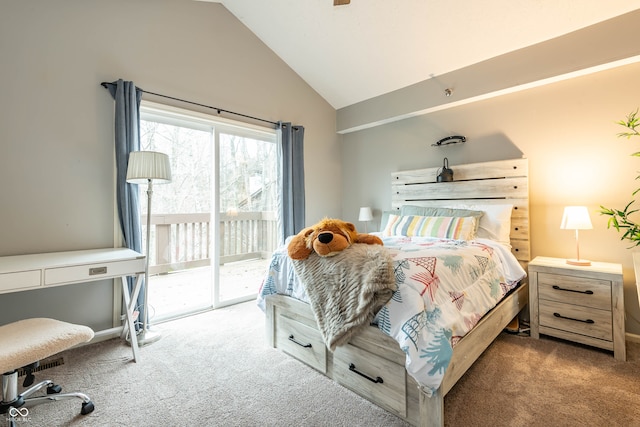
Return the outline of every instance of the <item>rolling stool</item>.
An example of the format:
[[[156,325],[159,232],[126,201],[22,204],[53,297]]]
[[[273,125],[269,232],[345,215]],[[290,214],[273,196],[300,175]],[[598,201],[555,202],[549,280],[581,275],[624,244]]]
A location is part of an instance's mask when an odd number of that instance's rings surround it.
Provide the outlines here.
[[[0,414],[8,414],[9,426],[15,426],[16,419],[27,416],[28,412],[27,407],[47,402],[73,398],[78,398],[82,400],[81,414],[86,415],[94,410],[94,405],[86,394],[80,393],[61,393],[61,387],[50,380],[42,381],[18,394],[18,369],[24,368],[27,374],[22,387],[28,387],[32,385],[35,378],[32,372],[39,366],[39,361],[68,349],[78,344],[90,341],[95,334],[91,328],[47,318],[33,318],[14,322],[0,327],[0,372],[2,372],[2,401],[0,401]],[[46,396],[28,397],[46,387]]]

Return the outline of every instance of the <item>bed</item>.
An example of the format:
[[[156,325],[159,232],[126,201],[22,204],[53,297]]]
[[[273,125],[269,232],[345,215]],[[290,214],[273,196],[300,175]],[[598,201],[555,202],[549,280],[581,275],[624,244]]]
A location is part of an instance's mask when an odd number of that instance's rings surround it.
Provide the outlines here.
[[[444,398],[447,393],[496,337],[526,307],[528,294],[526,279],[522,278],[504,291],[499,302],[470,326],[470,330],[454,343],[446,369],[434,384],[424,384],[425,378],[416,375],[408,361],[410,355],[406,346],[376,326],[367,326],[351,336],[348,343],[329,351],[312,310],[299,290],[288,289],[287,295],[262,291],[258,303],[266,312],[267,343],[298,359],[381,407],[416,426],[444,426]],[[491,217],[488,213],[495,209],[504,212],[504,207],[509,206],[508,230],[500,232],[502,238],[524,272],[528,263],[530,250],[529,240],[528,165],[526,158],[461,165],[452,165],[455,180],[451,182],[437,182],[438,167],[393,173],[391,177],[392,210],[385,213],[385,218],[404,218],[410,215],[420,215],[420,209],[441,209],[454,206],[485,213],[485,219]],[[493,252],[488,242],[477,239],[480,247]],[[468,245],[450,241],[448,245]],[[295,281],[290,277],[285,280],[290,283]],[[288,271],[286,275],[296,274]]]

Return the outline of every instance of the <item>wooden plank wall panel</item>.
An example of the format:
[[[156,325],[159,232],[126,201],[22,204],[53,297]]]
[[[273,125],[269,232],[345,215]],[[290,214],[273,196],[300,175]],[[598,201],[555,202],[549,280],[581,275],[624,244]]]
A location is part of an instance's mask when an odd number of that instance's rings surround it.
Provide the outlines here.
[[[528,160],[523,158],[504,161],[498,161],[468,164],[456,165],[450,164],[449,167],[454,170],[454,181],[498,178],[524,176],[528,176]],[[440,167],[433,167],[424,169],[396,172],[392,173],[392,183],[395,182],[399,184],[428,182],[436,182],[437,175]]]
[[[457,181],[442,183],[406,184],[393,186],[393,198],[396,200],[452,200],[459,199],[526,198],[528,193],[528,181],[527,177],[510,177],[499,179],[473,180]]]

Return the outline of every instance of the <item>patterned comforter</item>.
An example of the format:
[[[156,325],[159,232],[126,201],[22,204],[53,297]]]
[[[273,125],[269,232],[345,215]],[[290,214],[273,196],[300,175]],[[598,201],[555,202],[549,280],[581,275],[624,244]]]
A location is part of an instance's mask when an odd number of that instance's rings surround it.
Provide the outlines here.
[[[396,340],[406,355],[405,366],[408,372],[422,387],[428,395],[439,387],[452,356],[453,348],[459,340],[521,280],[526,274],[508,248],[490,240],[460,241],[428,238],[392,237],[383,237],[384,245],[391,253],[396,282],[399,287],[389,302],[378,312],[374,321],[379,329]],[[258,305],[265,311],[265,297],[275,293],[287,295],[308,302],[304,287],[296,275],[287,253],[285,245],[273,253],[271,264],[263,281],[258,298]]]

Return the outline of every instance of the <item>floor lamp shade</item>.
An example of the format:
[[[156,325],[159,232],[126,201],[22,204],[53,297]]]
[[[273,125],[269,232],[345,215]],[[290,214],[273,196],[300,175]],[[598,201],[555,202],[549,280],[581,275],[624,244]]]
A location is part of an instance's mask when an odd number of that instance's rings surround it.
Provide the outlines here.
[[[144,304],[143,327],[136,337],[131,337],[132,340],[137,339],[138,345],[143,346],[154,342],[160,339],[160,334],[149,330],[148,319],[149,270],[150,252],[151,208],[154,181],[160,184],[171,182],[171,173],[169,157],[166,154],[152,151],[135,151],[129,153],[129,159],[126,178],[127,182],[134,184],[142,184],[147,183],[147,207],[146,248]]]
[[[126,180],[131,183],[138,184],[148,183],[149,180],[153,180],[159,183],[171,182],[171,173],[169,157],[164,153],[149,151],[134,151],[129,154],[129,159]]]

